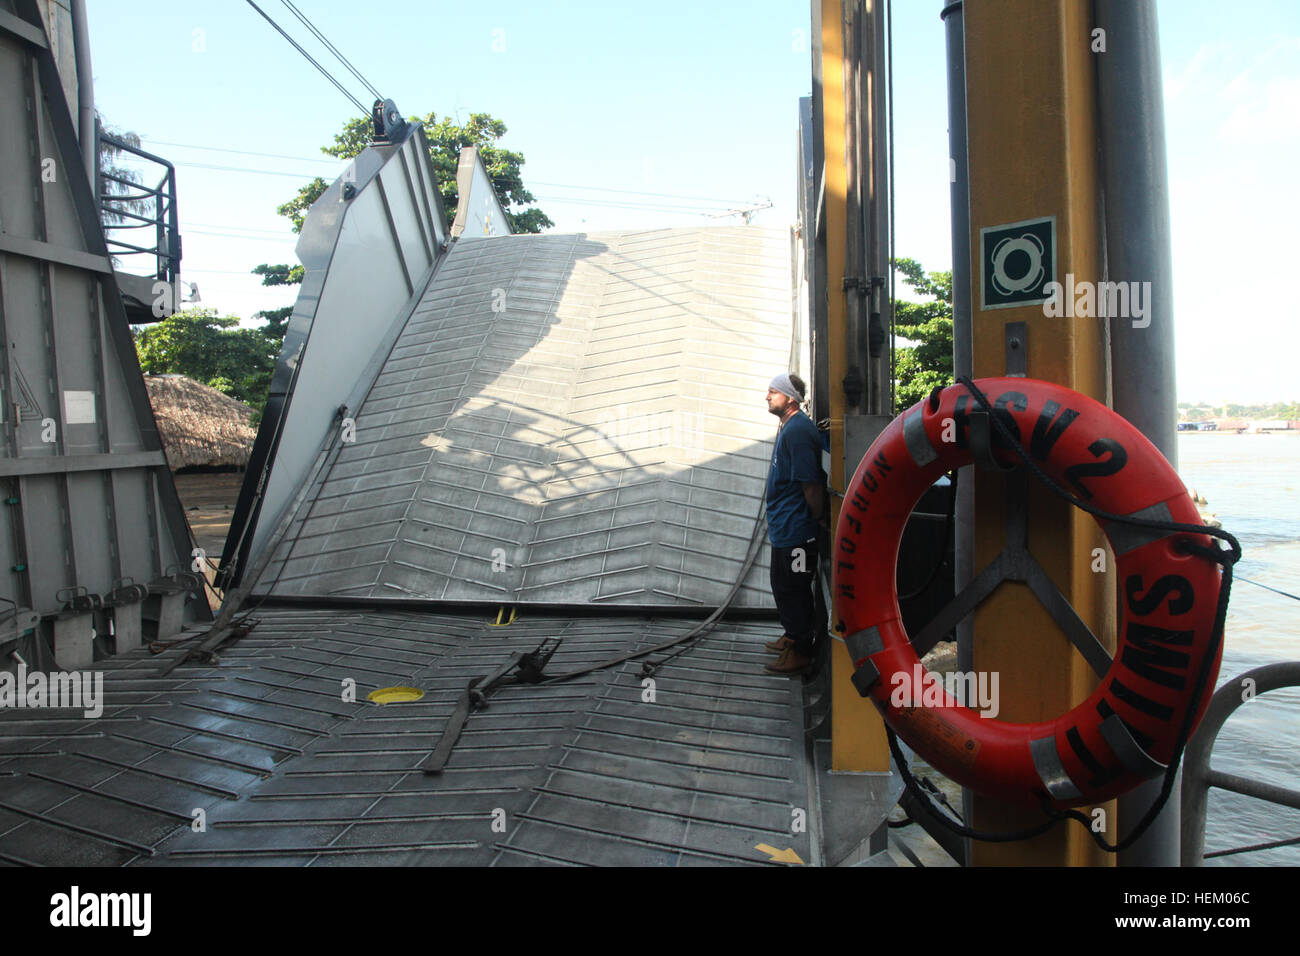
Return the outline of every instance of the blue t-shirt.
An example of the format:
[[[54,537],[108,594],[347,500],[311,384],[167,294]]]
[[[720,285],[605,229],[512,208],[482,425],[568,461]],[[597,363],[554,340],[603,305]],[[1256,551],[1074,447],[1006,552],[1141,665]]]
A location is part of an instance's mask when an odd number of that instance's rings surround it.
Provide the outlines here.
[[[798,411],[782,426],[775,441],[766,490],[768,528],[769,539],[773,547],[792,547],[803,543],[817,534],[818,522],[809,509],[803,491],[804,483],[812,482],[822,486],[826,481],[821,465],[821,454],[825,446],[820,432],[804,412]]]

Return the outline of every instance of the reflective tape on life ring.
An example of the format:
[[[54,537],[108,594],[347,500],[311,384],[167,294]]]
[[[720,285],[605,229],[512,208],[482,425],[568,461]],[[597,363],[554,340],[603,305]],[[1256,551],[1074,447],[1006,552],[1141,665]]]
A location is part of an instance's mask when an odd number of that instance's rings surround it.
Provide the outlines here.
[[[1105,801],[1163,772],[1173,758],[1182,724],[1190,707],[1198,724],[1211,695],[1193,701],[1197,676],[1211,649],[1221,577],[1219,565],[1174,547],[1180,537],[1208,547],[1209,536],[1176,533],[1113,522],[1102,523],[1114,557],[1121,608],[1114,660],[1091,696],[1058,718],[1024,725],[988,718],[942,691],[940,700],[926,700],[925,688],[913,686],[920,663],[902,623],[895,578],[899,546],[907,518],[925,491],[945,472],[971,463],[970,415],[980,408],[966,387],[954,384],[898,416],[870,446],[846,490],[832,549],[832,585],[838,625],[855,664],[854,685],[873,700],[896,733],[937,770],[977,792],[1017,804],[1038,805],[1045,796],[1058,808]],[[1022,378],[977,380],[1001,420],[1045,473],[1079,498],[1113,514],[1199,525],[1203,523],[1180,478],[1158,450],[1124,418],[1092,399],[1056,384]],[[1216,647],[1206,688],[1213,688],[1222,648]],[[994,451],[1003,466],[1019,462],[1011,450]],[[1092,562],[1087,550],[1073,560]]]

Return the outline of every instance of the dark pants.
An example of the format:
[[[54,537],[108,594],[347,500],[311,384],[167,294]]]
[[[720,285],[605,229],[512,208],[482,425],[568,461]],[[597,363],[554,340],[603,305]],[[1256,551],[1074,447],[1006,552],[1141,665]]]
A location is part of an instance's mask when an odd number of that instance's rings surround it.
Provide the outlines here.
[[[815,649],[818,635],[818,618],[814,596],[818,559],[818,541],[814,538],[803,544],[786,548],[772,547],[770,573],[771,587],[784,633],[795,641],[795,651],[806,657],[811,657]]]

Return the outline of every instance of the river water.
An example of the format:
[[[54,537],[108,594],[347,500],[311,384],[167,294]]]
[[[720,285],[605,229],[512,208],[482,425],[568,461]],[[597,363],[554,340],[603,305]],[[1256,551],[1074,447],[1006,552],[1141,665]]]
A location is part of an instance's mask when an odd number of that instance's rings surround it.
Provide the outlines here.
[[[1300,602],[1241,581],[1243,577],[1300,596],[1300,435],[1229,435],[1180,433],[1178,437],[1179,471],[1186,485],[1208,500],[1203,512],[1216,516],[1241,542],[1244,556],[1238,564],[1225,630],[1225,644],[1219,687],[1254,667],[1285,660],[1300,660]],[[1211,763],[1214,768],[1300,790],[1300,687],[1278,690],[1255,698],[1231,715],[1217,739]],[[1207,816],[1206,853],[1300,836],[1300,811],[1212,788]],[[1205,865],[1300,865],[1300,844],[1289,847],[1208,859]]]

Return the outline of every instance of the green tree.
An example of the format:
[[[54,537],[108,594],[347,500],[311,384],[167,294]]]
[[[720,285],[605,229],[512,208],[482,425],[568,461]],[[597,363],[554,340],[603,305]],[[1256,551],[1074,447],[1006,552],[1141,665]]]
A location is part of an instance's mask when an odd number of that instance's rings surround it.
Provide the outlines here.
[[[248,404],[260,413],[266,399],[279,348],[279,341],[262,328],[239,329],[239,318],[232,316],[219,316],[210,307],[178,311],[157,324],[132,330],[142,371],[154,374],[183,374]]]
[[[260,264],[251,271],[255,274],[263,276],[263,286],[289,285],[301,283],[304,276],[304,268],[300,265],[277,264],[279,265]]]
[[[156,199],[152,197],[142,198],[144,189],[141,174],[136,170],[120,164],[124,151],[112,141],[100,138],[98,142],[99,190],[101,217],[106,224],[115,225],[127,223],[126,212],[138,215],[156,215]],[[137,133],[103,124],[102,117],[96,110],[95,117],[97,127],[104,134],[137,149],[141,148],[141,139]]]
[[[554,224],[541,210],[531,206],[535,198],[523,185],[521,169],[525,162],[523,154],[495,145],[507,132],[506,124],[488,114],[474,112],[462,126],[448,117],[439,118],[432,112],[422,118],[410,116],[410,122],[423,124],[433,166],[449,227],[454,219],[458,198],[456,176],[461,148],[476,146],[515,233],[537,233]],[[341,159],[352,159],[369,146],[372,128],[370,118],[355,118],[345,123],[332,146],[322,147],[322,152]],[[300,189],[298,195],[276,209],[293,222],[295,233],[301,230],[308,209],[330,185],[318,176]],[[301,279],[284,273],[293,271],[286,266],[265,266],[253,271],[264,276],[263,285],[287,284]]]
[[[259,331],[270,340],[276,343],[277,351],[286,331],[289,318],[292,314],[294,306],[289,306],[278,309],[261,311],[254,314],[254,319],[262,319],[267,323]]]
[[[895,391],[898,410],[905,409],[928,395],[933,388],[946,386],[953,381],[953,337],[952,272],[925,272],[920,264],[911,258],[894,259],[894,266],[908,286],[925,300],[917,302],[895,299],[894,304],[896,337],[913,343],[897,348]]]

